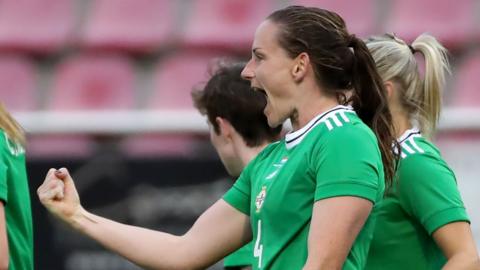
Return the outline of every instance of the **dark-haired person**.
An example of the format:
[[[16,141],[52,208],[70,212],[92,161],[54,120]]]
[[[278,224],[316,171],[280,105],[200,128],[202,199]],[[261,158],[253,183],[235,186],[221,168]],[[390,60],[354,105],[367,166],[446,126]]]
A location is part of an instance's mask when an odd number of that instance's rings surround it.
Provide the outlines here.
[[[220,157],[228,173],[235,178],[239,177],[242,171],[249,162],[270,143],[278,139],[281,131],[281,126],[273,128],[269,126],[263,111],[266,102],[265,98],[261,93],[252,91],[249,82],[242,79],[240,75],[245,65],[238,63],[225,63],[221,62],[213,75],[203,89],[193,91],[192,96],[195,107],[203,114],[207,116],[210,129],[210,138],[213,145]],[[224,258],[224,265],[226,269],[233,270],[239,269],[244,270],[251,269],[253,258],[253,247],[251,242],[235,252]]]
[[[32,218],[29,189],[25,163],[25,149],[24,151],[25,139],[23,130],[19,125],[4,108],[0,104],[0,269],[21,270],[26,270],[33,269],[33,237]]]
[[[90,213],[82,208],[73,181],[66,169],[51,169],[38,192],[41,201],[52,213],[73,227],[107,247],[143,267],[158,269],[203,269],[253,239],[254,269],[364,269],[380,201],[383,197],[384,187],[393,180],[395,157],[391,147],[395,139],[384,86],[365,43],[349,33],[342,18],[333,12],[316,8],[292,6],[274,12],[257,28],[252,49],[252,56],[242,73],[255,89],[266,96],[267,102],[264,111],[270,126],[275,127],[290,119],[294,130],[283,139],[268,146],[248,164],[233,187],[201,216],[185,235],[177,236],[117,223]]]
[[[382,204],[367,262],[367,269],[460,269],[480,269],[480,262],[471,231],[467,214],[456,183],[455,175],[442,158],[438,149],[430,142],[440,115],[442,91],[445,86],[445,78],[449,68],[446,49],[431,35],[421,34],[410,46],[398,37],[389,34],[368,39],[367,44],[377,65],[379,73],[385,82],[398,140],[401,146],[401,157],[392,189],[388,191]],[[424,79],[420,76],[418,64],[414,54],[421,55],[425,58]]]

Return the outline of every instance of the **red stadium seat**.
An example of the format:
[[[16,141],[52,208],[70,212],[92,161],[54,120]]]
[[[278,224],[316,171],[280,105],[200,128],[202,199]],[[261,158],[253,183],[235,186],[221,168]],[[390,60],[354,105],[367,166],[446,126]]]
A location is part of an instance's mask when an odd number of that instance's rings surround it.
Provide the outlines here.
[[[72,0],[2,0],[0,3],[0,50],[23,50],[30,51],[34,53],[48,53],[53,52],[65,46],[71,37],[75,22],[74,4]]]
[[[54,75],[53,87],[49,104],[49,110],[125,110],[132,109],[134,105],[135,74],[130,62],[126,57],[117,55],[97,55],[94,54],[78,56],[68,59],[64,62],[59,64]]]
[[[92,54],[72,57],[59,64],[54,74],[53,85],[47,109],[57,111],[100,110],[129,110],[134,108],[134,87],[135,80],[134,71],[128,59],[124,56],[112,55],[98,55]],[[94,150],[94,139],[86,135],[37,136],[32,138],[30,149],[34,157],[42,156],[53,157],[67,156],[72,157],[86,157],[92,154]]]
[[[187,47],[207,47],[239,49],[243,49],[250,48],[253,40],[255,30],[258,25],[273,9],[272,2],[267,0],[258,1],[254,0],[193,0],[191,4],[190,16],[187,19],[183,41]]]
[[[173,6],[176,1],[164,0],[97,0],[92,2],[91,13],[88,17],[81,38],[83,45],[89,48],[100,49],[118,49],[136,52],[149,52],[166,43],[170,38],[173,32],[174,18],[174,11]]]
[[[453,89],[453,95],[451,104],[452,106],[475,107],[480,107],[480,50],[471,55],[468,55],[462,63],[458,66],[456,75],[455,82]]]
[[[360,37],[366,37],[376,32],[374,28],[376,21],[376,12],[375,8],[376,0],[358,0],[354,1],[336,0],[293,0],[291,4],[296,5],[310,6],[317,7],[333,11],[339,14],[346,22],[347,27],[350,32],[359,36]]]
[[[154,72],[154,93],[150,101],[149,107],[156,109],[193,109],[193,105],[190,94],[193,87],[200,85],[208,80],[208,69],[213,60],[216,55],[208,53],[202,53],[198,54],[192,53],[182,53],[174,56],[170,57],[159,63]]]
[[[199,54],[191,53],[182,53],[177,55],[170,57],[159,63],[154,72],[154,91],[152,96],[149,101],[148,108],[156,110],[164,109],[173,110],[177,109],[182,110],[188,109],[195,110],[191,98],[191,91],[193,87],[200,86],[208,80],[208,67],[214,57],[214,54],[204,53]],[[184,156],[190,155],[195,144],[196,139],[194,135],[138,135],[127,138],[123,145],[124,150],[131,156],[135,157],[142,156],[163,156],[167,155]]]
[[[428,32],[450,47],[466,42],[474,35],[474,29],[475,21],[474,17],[475,11],[475,0],[462,0],[453,2],[450,0],[424,0],[420,1],[414,0],[394,0],[392,4],[390,14],[387,18],[384,31],[387,32],[393,32],[400,37],[411,42],[421,33]]]
[[[37,76],[34,64],[25,57],[16,55],[2,55],[0,58],[0,100],[6,107],[10,111],[28,111],[37,109],[36,95],[37,85]]]

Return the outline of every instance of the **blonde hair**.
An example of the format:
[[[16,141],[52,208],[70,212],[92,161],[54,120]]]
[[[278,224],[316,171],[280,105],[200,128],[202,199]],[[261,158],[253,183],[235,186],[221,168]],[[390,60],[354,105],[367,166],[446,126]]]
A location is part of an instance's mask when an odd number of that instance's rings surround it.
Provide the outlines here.
[[[408,114],[412,122],[416,122],[420,130],[426,137],[431,138],[435,131],[439,119],[442,103],[442,93],[445,86],[445,81],[446,73],[450,73],[450,68],[448,60],[447,51],[434,37],[428,34],[423,34],[416,38],[414,42],[409,46],[402,40],[390,34],[369,38],[366,42],[375,62],[379,73],[384,81],[393,81],[399,84],[402,89],[401,96],[401,104]],[[415,52],[420,52],[425,58],[425,74],[423,80],[420,75],[417,62],[414,56]]]
[[[9,139],[16,143],[20,145],[25,146],[26,141],[24,131],[22,127],[20,125],[11,115],[5,108],[3,104],[0,103],[0,129],[1,129],[5,132]]]

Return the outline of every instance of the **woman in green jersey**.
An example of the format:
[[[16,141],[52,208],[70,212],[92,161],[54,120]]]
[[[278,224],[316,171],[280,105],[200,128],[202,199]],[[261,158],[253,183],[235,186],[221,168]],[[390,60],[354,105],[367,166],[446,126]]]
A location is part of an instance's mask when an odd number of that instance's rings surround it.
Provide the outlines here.
[[[22,128],[19,125],[10,115],[3,106],[0,106],[0,269],[21,270],[26,270],[33,269],[33,234],[30,198],[25,163],[25,153],[24,148],[25,140]]]
[[[364,269],[380,201],[383,196],[385,184],[392,180],[395,158],[391,146],[395,139],[384,87],[373,60],[364,42],[348,33],[343,19],[336,14],[323,9],[292,6],[272,13],[256,30],[252,50],[252,57],[242,73],[243,77],[250,80],[252,87],[266,96],[267,102],[264,112],[271,127],[277,126],[289,118],[294,129],[284,139],[268,146],[246,167],[233,187],[217,202],[203,214],[184,236],[176,236],[121,224],[90,213],[82,208],[72,179],[66,169],[51,169],[38,192],[41,201],[52,213],[88,236],[143,267],[158,269],[202,269],[249,241],[253,240],[253,269],[309,270],[314,269]]]
[[[440,114],[442,92],[445,82],[445,76],[449,69],[446,49],[433,37],[423,33],[410,45],[392,35],[369,38],[367,44],[377,65],[378,70],[384,81],[388,94],[389,105],[392,113],[398,140],[401,146],[400,159],[394,184],[382,202],[368,259],[367,269],[441,269],[480,269],[479,259],[470,228],[468,218],[456,184],[455,175],[442,158],[438,150],[430,141]],[[415,54],[424,56],[425,62],[424,79],[420,75]]]

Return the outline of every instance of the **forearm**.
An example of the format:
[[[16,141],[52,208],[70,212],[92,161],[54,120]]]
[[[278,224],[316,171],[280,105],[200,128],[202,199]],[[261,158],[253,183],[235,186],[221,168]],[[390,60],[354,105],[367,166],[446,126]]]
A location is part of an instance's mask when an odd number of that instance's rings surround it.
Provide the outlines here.
[[[477,254],[472,253],[472,254],[463,253],[459,253],[449,258],[447,262],[442,269],[445,270],[480,270],[480,260]]]
[[[74,216],[69,223],[72,227],[100,243],[108,249],[122,256],[144,268],[153,269],[191,269],[195,267],[185,264],[185,254],[182,239],[182,237],[138,227],[123,224],[89,213],[82,209],[79,213]]]

